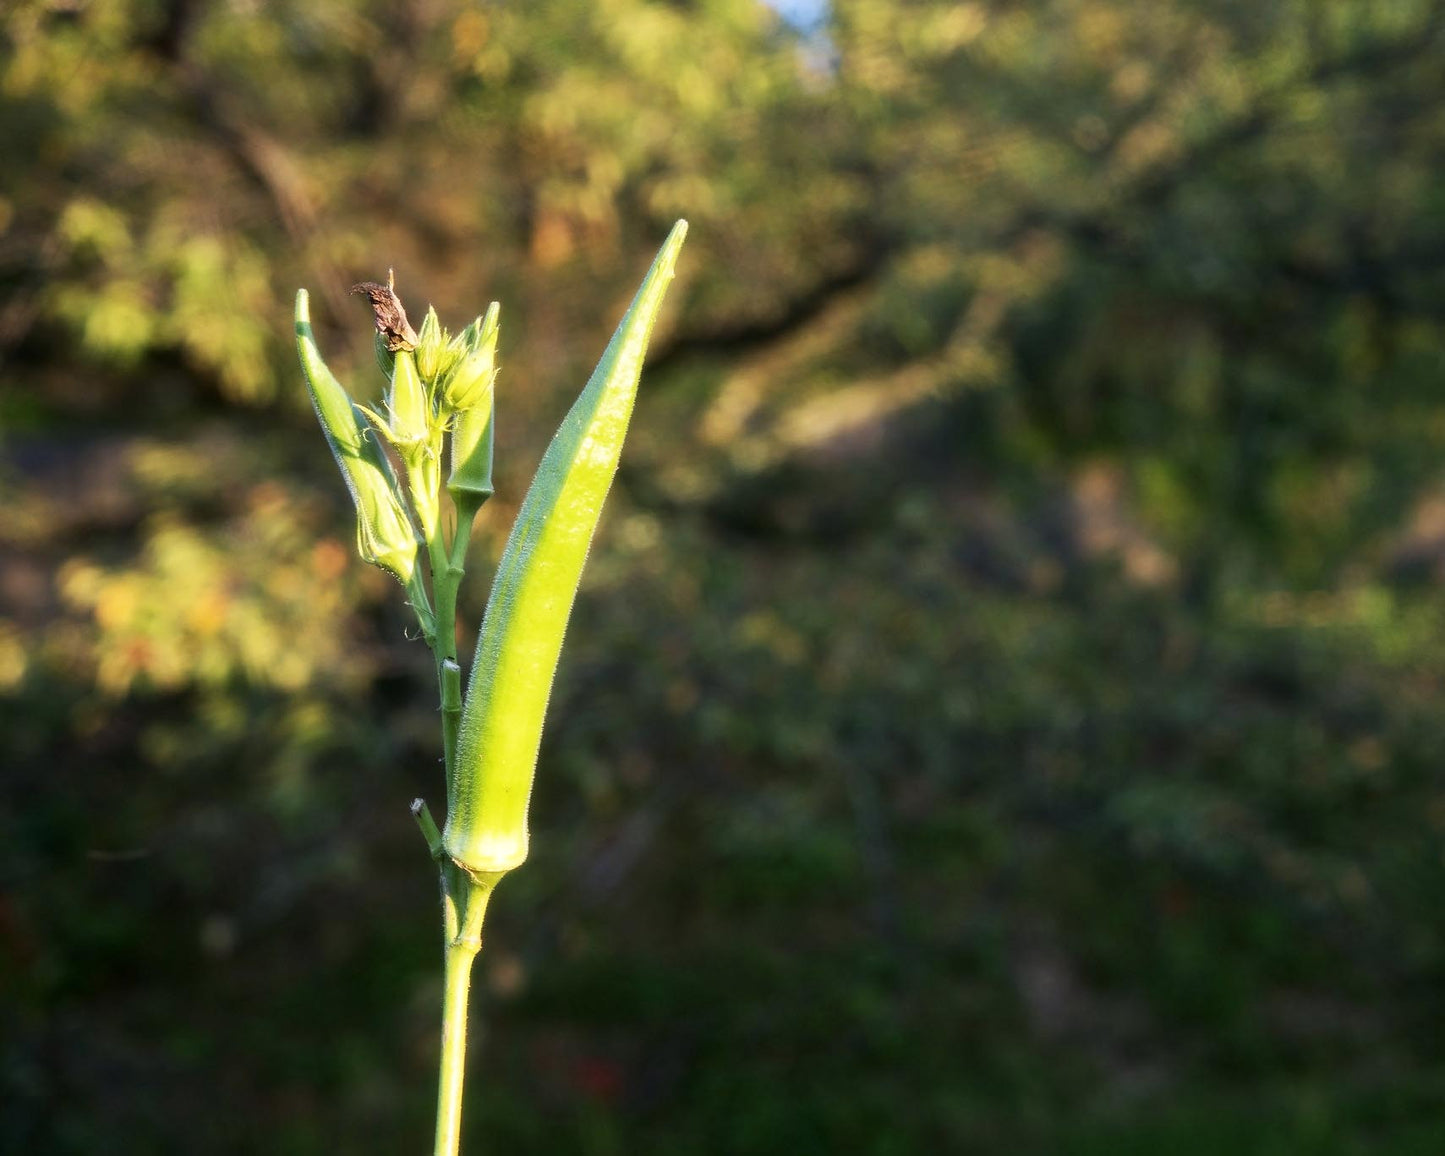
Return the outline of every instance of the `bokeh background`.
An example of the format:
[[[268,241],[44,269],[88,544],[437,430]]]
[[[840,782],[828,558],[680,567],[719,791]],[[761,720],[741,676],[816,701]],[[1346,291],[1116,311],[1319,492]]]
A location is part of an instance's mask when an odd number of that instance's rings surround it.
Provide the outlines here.
[[[968,0],[964,2],[681,0],[10,0],[0,22],[0,1146],[16,1153],[388,1153],[429,1150],[441,985],[435,879],[406,805],[443,796],[430,658],[407,633],[399,589],[355,560],[347,499],[308,407],[289,338],[293,291],[308,285],[326,353],[363,397],[378,392],[367,310],[346,288],[392,267],[414,316],[433,302],[453,328],[502,300],[498,494],[483,515],[462,608],[469,634],[530,472],[674,218],[693,224],[569,636],[534,797],[533,859],[499,890],[479,971],[467,1125],[472,1150],[516,1153],[1432,1154],[1445,1135],[1445,7],[1439,0]]]

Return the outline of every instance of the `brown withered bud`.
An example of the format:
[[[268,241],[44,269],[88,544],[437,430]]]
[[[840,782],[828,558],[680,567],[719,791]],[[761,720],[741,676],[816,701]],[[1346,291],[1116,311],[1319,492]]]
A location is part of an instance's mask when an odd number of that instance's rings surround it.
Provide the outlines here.
[[[388,283],[384,285],[376,282],[362,282],[352,287],[351,292],[364,294],[369,300],[375,316],[375,324],[388,350],[393,353],[404,350],[414,350],[418,343],[417,335],[408,322],[402,303],[394,291],[394,276],[389,270]]]

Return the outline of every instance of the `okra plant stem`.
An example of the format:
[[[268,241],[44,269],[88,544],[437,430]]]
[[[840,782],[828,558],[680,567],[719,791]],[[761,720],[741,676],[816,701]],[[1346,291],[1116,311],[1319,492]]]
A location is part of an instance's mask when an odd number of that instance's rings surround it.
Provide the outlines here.
[[[461,716],[461,672],[457,662],[456,633],[456,609],[459,586],[464,573],[465,556],[473,525],[480,503],[468,502],[457,507],[455,527],[449,549],[446,544],[440,520],[428,548],[432,570],[435,599],[435,635],[432,644],[437,665],[441,702],[445,767],[449,777],[454,771],[455,751]]]
[[[442,856],[440,872],[444,915],[444,992],[435,1147],[433,1156],[456,1156],[459,1150],[465,1070],[470,974],[481,945],[481,926],[494,881],[482,884]],[[436,631],[433,646],[439,677],[446,775],[454,774],[456,745],[462,710],[461,671],[456,659],[456,605],[466,554],[479,502],[466,502],[459,505],[449,548],[440,517],[428,542],[435,607]],[[435,826],[424,830],[430,845]]]
[[[467,945],[448,945],[445,957],[445,988],[440,1066],[440,1078],[434,1156],[455,1156],[459,1149],[465,1068],[466,1035],[470,971],[478,950]]]
[[[496,303],[453,339],[430,309],[419,333],[410,326],[392,281],[360,283],[375,312],[377,360],[390,385],[384,407],[372,408],[353,402],[315,349],[306,290],[297,293],[295,321],[298,351],[318,417],[356,508],[359,552],[401,580],[435,659],[440,695],[448,803],[445,830],[439,830],[423,799],[410,808],[438,870],[443,910],[445,975],[435,1156],[457,1156],[460,1138],[470,973],[481,944],[483,917],[497,881],[526,859],[528,807],[545,712],[567,620],[628,426],[648,340],[688,227],[677,222],[593,373],[543,458],[500,559],[465,697],[455,635],[457,600],[474,519],[492,489],[493,389],[499,308]],[[404,491],[383,445],[389,445],[405,467]],[[456,517],[449,536],[442,491],[449,494]],[[445,451],[451,470],[444,487],[440,473]],[[423,556],[430,571],[430,592],[422,573]]]
[[[457,1156],[459,1149],[466,1053],[468,1004],[471,969],[481,946],[481,928],[495,880],[479,881],[452,863],[444,862],[442,868],[444,919],[447,938],[444,960],[444,994],[437,1116],[434,1156]]]

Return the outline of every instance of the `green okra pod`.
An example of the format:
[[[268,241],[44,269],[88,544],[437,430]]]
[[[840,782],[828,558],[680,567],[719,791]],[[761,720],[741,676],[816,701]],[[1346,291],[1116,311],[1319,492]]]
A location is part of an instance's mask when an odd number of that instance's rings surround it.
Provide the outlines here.
[[[570,612],[601,509],[614,477],[633,406],[647,344],[686,233],[686,222],[679,220],[663,246],[586,386],[549,445],[515,522],[498,569],[480,633],[463,711],[455,763],[449,778],[444,847],[451,859],[475,874],[496,876],[524,862],[528,847],[527,812],[546,709]]]

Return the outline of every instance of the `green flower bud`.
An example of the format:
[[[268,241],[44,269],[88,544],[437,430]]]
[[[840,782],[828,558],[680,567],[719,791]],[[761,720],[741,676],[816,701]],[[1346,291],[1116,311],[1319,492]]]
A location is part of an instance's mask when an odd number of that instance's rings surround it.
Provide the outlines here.
[[[394,444],[405,457],[410,448],[425,444],[431,425],[431,399],[419,376],[414,353],[402,349],[395,354],[394,370],[387,403],[391,418],[390,427]]]
[[[418,336],[418,344],[415,353],[417,369],[422,380],[428,386],[434,385],[439,376],[448,341],[448,336],[441,326],[434,308],[429,306]]]
[[[477,348],[485,322],[483,318],[479,316],[467,325],[453,340],[459,356]],[[493,307],[500,307],[494,301]],[[489,318],[491,314],[490,308],[488,314]]]
[[[450,445],[451,467],[447,488],[458,509],[478,509],[493,492],[492,474],[493,456],[493,400],[490,396],[485,404],[461,412],[454,419]]]
[[[462,353],[442,384],[440,394],[443,411],[459,413],[478,408],[489,408],[495,372],[495,357],[498,333],[499,304],[493,302],[484,321],[474,322],[462,332]]]
[[[448,815],[444,836],[445,852],[460,865],[473,873],[498,875],[524,862],[528,848],[527,813],[545,713],[569,615],[601,509],[613,479],[630,419],[646,347],[687,229],[680,220],[662,248],[597,367],[548,448],[517,517],[500,563],[480,632],[448,787]]]
[[[415,578],[418,540],[410,519],[394,491],[376,485],[356,486],[353,495],[358,511],[357,536],[358,552],[364,561],[378,566],[394,575],[406,586]],[[368,430],[365,436],[371,441],[374,435]]]
[[[315,344],[309,318],[309,298],[304,288],[296,294],[295,323],[298,351],[317,416],[352,498],[357,514],[357,545],[363,560],[382,567],[408,587],[416,577],[416,561],[419,545],[417,535],[405,508],[392,468],[361,412],[325,364]]]
[[[451,433],[451,470],[447,487],[458,508],[478,509],[493,492],[492,475],[494,420],[495,350],[499,326],[499,304],[493,301],[484,319],[480,317],[466,327],[455,342],[462,351],[461,361],[444,387],[450,394],[457,410]]]

